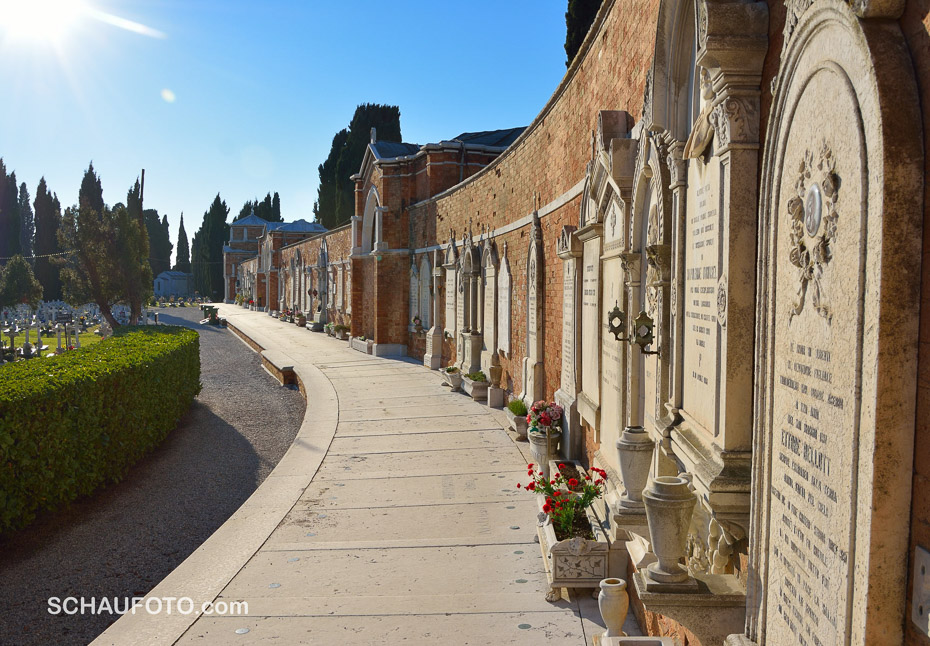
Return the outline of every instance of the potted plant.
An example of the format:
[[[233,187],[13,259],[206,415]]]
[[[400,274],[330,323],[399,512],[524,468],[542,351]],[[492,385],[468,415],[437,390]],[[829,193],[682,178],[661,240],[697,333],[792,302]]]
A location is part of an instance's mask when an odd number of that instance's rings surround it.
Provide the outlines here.
[[[454,366],[449,366],[442,371],[444,382],[451,387],[453,392],[460,389],[462,382],[462,375],[458,368]]]
[[[413,325],[417,334],[421,333],[423,331],[422,322],[421,318],[418,316],[414,316],[412,320]]]
[[[326,323],[324,327],[324,328],[326,332],[329,336],[334,336],[334,324],[332,323]]]
[[[481,370],[464,375],[462,379],[462,388],[467,395],[471,396],[474,401],[486,401],[487,397],[489,384],[486,376]]]
[[[527,434],[534,458],[548,477],[549,460],[558,457],[558,446],[561,436],[560,422],[563,414],[563,408],[554,402],[537,401],[531,406],[526,417],[529,426]]]
[[[538,495],[540,511],[537,529],[540,545],[546,560],[545,565],[550,589],[546,596],[546,601],[555,602],[561,598],[561,588],[598,588],[601,580],[608,576],[609,543],[594,509],[594,503],[604,495],[606,488],[606,471],[591,467],[592,475],[587,473],[576,463],[569,465],[553,462],[554,477],[550,479],[541,469],[534,469],[534,464],[528,465],[528,475],[532,480],[525,486],[526,490]]]
[[[305,315],[302,312],[297,315],[295,324],[300,327],[304,327],[306,324],[307,320]]]
[[[515,398],[510,401],[507,406],[506,413],[510,421],[510,426],[517,434],[522,439],[526,439],[528,425],[527,418],[528,410],[525,403],[520,398]]]
[[[345,340],[350,329],[347,325],[339,324],[333,327],[334,333],[336,338],[340,340]]]

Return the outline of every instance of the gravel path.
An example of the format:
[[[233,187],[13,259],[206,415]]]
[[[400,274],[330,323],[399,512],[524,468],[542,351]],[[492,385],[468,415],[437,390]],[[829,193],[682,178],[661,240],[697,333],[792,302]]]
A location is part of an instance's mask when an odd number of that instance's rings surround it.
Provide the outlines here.
[[[144,595],[191,553],[244,502],[270,472],[289,447],[302,421],[305,406],[299,392],[282,387],[262,369],[258,356],[229,331],[196,324],[200,309],[160,310],[160,322],[194,327],[201,332],[202,391],[177,428],[162,444],[132,469],[126,479],[58,512],[42,515],[36,522],[0,544],[0,645],[87,644],[118,618],[116,614],[49,614],[49,597],[120,598]]]

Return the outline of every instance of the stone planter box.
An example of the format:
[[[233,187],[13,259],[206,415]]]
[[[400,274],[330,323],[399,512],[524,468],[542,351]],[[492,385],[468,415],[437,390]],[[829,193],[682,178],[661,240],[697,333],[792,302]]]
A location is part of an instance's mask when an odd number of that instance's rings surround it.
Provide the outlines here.
[[[487,401],[489,383],[486,381],[474,381],[465,376],[461,376],[461,386],[463,391],[476,401]]]
[[[306,317],[301,315],[297,317],[296,321],[296,325],[302,327],[306,326]]]
[[[460,389],[463,381],[462,375],[460,371],[449,373],[442,369],[442,374],[444,382],[451,387],[453,392]]]
[[[337,330],[339,331],[335,331],[335,337],[340,340],[346,340],[347,338],[347,332],[344,330]]]
[[[506,406],[504,410],[510,422],[510,428],[516,432],[521,439],[526,439],[528,426],[526,419],[526,415],[517,415],[511,412]]]
[[[359,339],[358,337],[352,337],[349,339],[350,347],[356,350],[367,354],[371,354],[371,347],[372,343],[371,341]]]
[[[595,540],[575,537],[560,541],[556,539],[555,531],[548,516],[542,510],[543,500],[542,496],[537,496],[537,503],[540,510],[537,531],[550,590],[546,595],[546,601],[555,602],[561,600],[561,588],[599,588],[600,581],[608,576],[609,542],[592,508],[585,509]]]

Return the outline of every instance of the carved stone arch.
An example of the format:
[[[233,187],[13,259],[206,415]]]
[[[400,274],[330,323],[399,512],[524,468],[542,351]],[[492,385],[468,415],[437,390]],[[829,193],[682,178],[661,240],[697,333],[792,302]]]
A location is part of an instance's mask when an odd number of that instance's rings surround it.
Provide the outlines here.
[[[785,643],[818,622],[817,634],[823,643],[902,644],[910,612],[906,605],[913,449],[914,445],[920,265],[924,172],[920,100],[905,36],[895,14],[881,13],[895,2],[789,1],[782,58],[775,82],[764,152],[758,216],[759,240],[753,443],[753,504],[748,580],[758,582],[747,591],[746,635],[762,646]],[[814,550],[788,551],[778,539],[785,511],[796,508],[800,495],[786,484],[785,447],[795,442],[803,456],[816,452],[817,487],[808,487],[813,528],[807,531],[816,550],[828,545],[816,578],[802,570],[792,576],[804,593],[793,599],[783,594],[786,576]],[[815,600],[813,616],[787,622],[808,598]],[[800,367],[831,378],[828,384],[786,364],[801,354]],[[818,436],[806,436],[802,429],[815,425]],[[784,423],[790,409],[797,428]],[[828,393],[826,406],[819,399],[821,388]]]
[[[380,195],[376,186],[371,186],[368,192],[365,205],[362,222],[361,253],[368,253],[372,251],[375,239],[375,235],[377,211],[382,205]]]
[[[420,260],[419,269],[419,283],[418,287],[421,324],[424,329],[429,329],[433,321],[432,288],[432,270],[429,258],[429,254],[423,254]]]
[[[699,108],[696,104],[698,80],[696,70],[696,58],[698,49],[699,17],[706,14],[703,0],[663,0],[660,4],[653,61],[647,93],[648,99],[644,107],[644,121],[646,128],[654,132],[666,132],[679,141],[686,141]]]

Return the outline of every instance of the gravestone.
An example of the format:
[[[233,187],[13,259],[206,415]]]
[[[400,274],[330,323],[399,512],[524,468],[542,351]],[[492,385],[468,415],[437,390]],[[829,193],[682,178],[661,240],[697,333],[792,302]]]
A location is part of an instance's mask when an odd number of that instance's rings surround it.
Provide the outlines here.
[[[903,642],[912,454],[913,450],[920,253],[920,228],[923,161],[916,85],[897,21],[863,20],[845,3],[815,3],[819,10],[791,7],[781,66],[776,82],[762,177],[759,340],[757,357],[754,494],[759,496],[750,544],[750,566],[763,577],[750,596],[746,636],[760,644],[899,644]]]
[[[507,251],[509,247],[505,241],[501,259],[498,280],[498,304],[497,308],[498,322],[497,328],[498,338],[498,345],[501,352],[507,354],[511,353],[511,293],[512,279]]]
[[[600,330],[602,323],[600,319],[600,281],[601,249],[600,224],[590,224],[580,231],[579,237],[583,242],[582,252],[581,297],[581,326],[582,330],[581,353],[581,392],[579,396],[579,410],[581,417],[594,429],[600,428],[600,365],[601,345]]]
[[[451,239],[446,250],[444,266],[445,272],[445,296],[444,329],[445,333],[455,339],[456,335],[456,317],[458,294],[458,254],[454,239]]]
[[[522,398],[528,407],[534,402],[542,399],[544,391],[543,342],[543,268],[543,239],[538,213],[534,211],[532,222],[526,269],[526,356],[523,361],[523,393]]]
[[[717,390],[719,380],[721,355],[719,351],[721,328],[718,324],[718,282],[723,284],[722,255],[722,211],[720,202],[722,175],[719,157],[713,156],[705,163],[702,158],[693,159],[689,165],[689,177],[687,199],[688,208],[684,244],[684,274],[683,383],[683,407],[704,430],[715,436],[719,433],[717,413]]]

